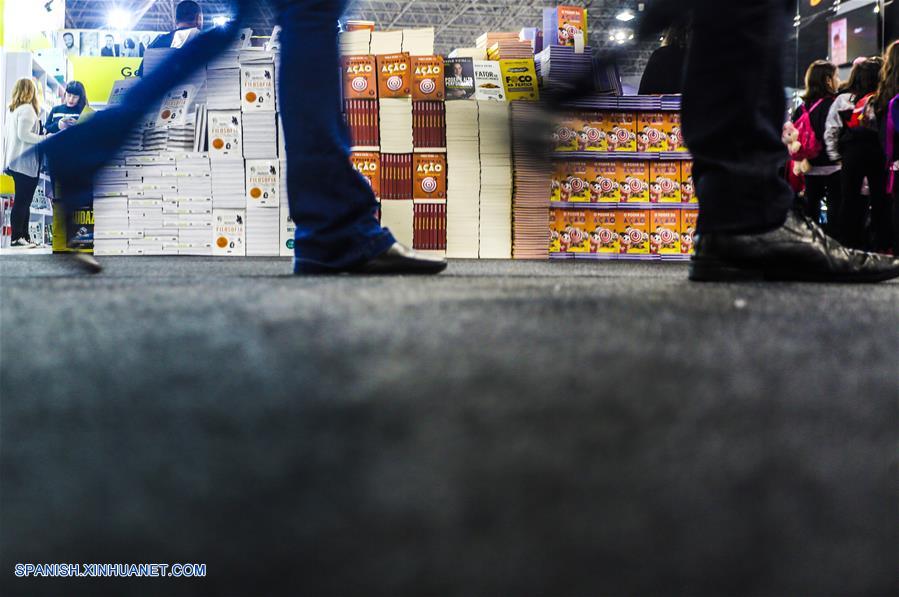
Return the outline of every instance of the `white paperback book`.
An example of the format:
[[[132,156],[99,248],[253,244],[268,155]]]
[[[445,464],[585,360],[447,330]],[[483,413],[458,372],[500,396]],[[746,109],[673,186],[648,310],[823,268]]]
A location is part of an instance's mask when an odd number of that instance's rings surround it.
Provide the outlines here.
[[[246,160],[245,170],[246,174],[245,182],[247,207],[269,207],[276,208],[280,205],[279,192],[280,182],[279,159],[269,159],[267,160]]]
[[[241,112],[237,110],[220,111],[210,109],[207,113],[209,153],[211,160],[242,159],[242,133]]]
[[[227,255],[242,256],[246,255],[245,240],[246,229],[245,224],[245,210],[229,209],[213,209],[213,255]]]
[[[244,111],[263,111],[272,112],[276,111],[275,82],[275,72],[273,63],[266,64],[241,65],[241,106]]]
[[[474,99],[479,100],[484,100],[505,101],[505,92],[499,62],[487,60],[473,60],[475,75],[475,92]]]

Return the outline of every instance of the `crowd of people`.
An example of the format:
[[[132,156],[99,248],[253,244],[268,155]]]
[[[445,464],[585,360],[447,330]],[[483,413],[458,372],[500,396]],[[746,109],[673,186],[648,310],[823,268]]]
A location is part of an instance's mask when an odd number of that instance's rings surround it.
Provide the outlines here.
[[[899,163],[896,153],[899,118],[899,40],[889,46],[883,57],[862,57],[855,60],[847,81],[841,82],[836,64],[823,60],[812,63],[806,73],[802,103],[792,114],[793,124],[808,115],[819,149],[809,160],[810,168],[804,174],[804,188],[797,194],[797,205],[807,216],[822,224],[829,235],[849,247],[899,255],[899,189],[892,183]]]

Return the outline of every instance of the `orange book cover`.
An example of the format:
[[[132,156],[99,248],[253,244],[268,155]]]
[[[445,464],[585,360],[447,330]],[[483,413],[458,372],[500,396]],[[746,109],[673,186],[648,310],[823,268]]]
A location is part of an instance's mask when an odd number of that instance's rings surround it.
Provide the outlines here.
[[[685,144],[682,131],[681,114],[677,112],[668,112],[666,115],[665,124],[663,130],[667,139],[667,146],[665,151],[679,151],[686,152],[687,148]]]
[[[411,93],[411,62],[408,52],[398,54],[377,55],[378,84],[379,98],[388,98],[409,97]]]
[[[649,202],[649,163],[640,161],[638,162],[630,162],[624,161],[617,164],[617,173],[620,197],[620,202],[625,203],[645,203]]]
[[[590,252],[601,254],[605,253],[612,254],[618,253],[620,245],[617,229],[617,212],[614,210],[593,210],[591,213],[591,219],[588,227],[590,234]]]
[[[411,60],[412,76],[412,94],[413,100],[443,100],[445,96],[444,62],[442,56],[412,56]]]
[[[658,162],[651,162],[649,179],[650,189],[650,201],[653,203],[681,203],[681,178],[680,163],[675,161],[662,161]]]
[[[694,209],[683,209],[681,212],[680,245],[680,254],[692,254],[694,245],[699,211]]]
[[[698,197],[696,193],[694,180],[693,177],[693,161],[685,161],[681,163],[681,197],[683,203],[698,203]]]
[[[377,91],[376,61],[374,56],[346,56],[342,58],[344,94],[346,99],[377,99]]]
[[[650,212],[651,221],[650,226],[650,253],[661,255],[675,255],[680,254],[680,209],[655,209]]]
[[[629,152],[635,152],[637,149],[636,134],[636,114],[625,112],[616,112],[612,113],[608,113],[604,125],[605,131],[607,138],[608,151]]]
[[[637,132],[637,152],[658,152],[667,151],[668,141],[666,130],[667,117],[665,113],[661,112],[638,113],[636,130]]]
[[[562,252],[573,253],[589,253],[590,247],[589,236],[587,232],[587,218],[589,210],[577,209],[568,209],[562,211],[563,224],[563,228],[560,233],[560,247]]]
[[[567,163],[567,174],[566,179],[568,183],[570,193],[567,201],[572,202],[585,203],[591,200],[588,163],[583,161],[571,161]]]
[[[363,176],[371,186],[375,196],[380,198],[381,194],[380,188],[381,178],[381,173],[380,154],[376,152],[352,152],[350,156],[350,160],[355,170]]]
[[[423,153],[414,155],[414,176],[413,199],[446,199],[446,159],[444,154],[436,154]]]
[[[578,134],[578,151],[590,151],[603,152],[608,151],[608,145],[606,129],[606,115],[603,113],[595,114],[584,114],[579,121],[580,127]]]
[[[617,203],[621,201],[621,194],[620,185],[617,179],[617,174],[618,168],[616,163],[612,162],[594,162],[588,175],[590,183],[590,199],[591,203]]]
[[[650,253],[649,240],[649,210],[618,210],[616,215],[617,219],[616,228],[619,238],[619,254],[647,255]]]

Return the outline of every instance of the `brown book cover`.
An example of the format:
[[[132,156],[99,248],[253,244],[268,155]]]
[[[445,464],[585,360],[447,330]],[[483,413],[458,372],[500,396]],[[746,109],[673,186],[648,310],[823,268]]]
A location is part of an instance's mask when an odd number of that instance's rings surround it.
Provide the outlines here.
[[[413,56],[411,60],[412,74],[412,96],[414,100],[443,100],[445,96],[444,65],[442,56]]]
[[[377,74],[377,68],[375,56],[365,55],[367,56],[345,56],[342,60],[344,96],[349,99],[377,99],[378,95]]]
[[[377,56],[378,84],[379,98],[390,98],[409,97],[411,93],[411,70],[410,57],[408,53],[390,54]]]
[[[381,173],[380,154],[376,152],[351,152],[350,159],[355,170],[359,172],[369,183],[376,197],[381,197]]]
[[[446,195],[446,162],[444,154],[423,154],[414,154],[414,182],[413,199],[444,199]]]

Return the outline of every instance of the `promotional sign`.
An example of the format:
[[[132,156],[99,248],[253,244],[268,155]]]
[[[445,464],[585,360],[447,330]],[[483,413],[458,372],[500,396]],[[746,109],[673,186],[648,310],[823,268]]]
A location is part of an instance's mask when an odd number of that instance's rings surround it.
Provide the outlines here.
[[[141,58],[108,58],[77,56],[73,56],[68,58],[73,70],[72,79],[83,83],[86,91],[88,102],[92,104],[97,103],[102,104],[108,99],[116,82],[122,79],[133,77],[141,63]]]
[[[539,93],[535,65],[533,59],[500,60],[500,69],[506,94],[508,101],[522,100],[535,101],[539,99]]]

